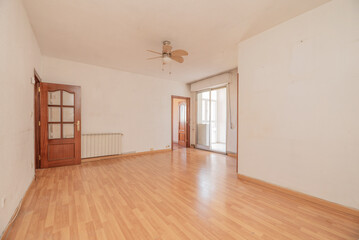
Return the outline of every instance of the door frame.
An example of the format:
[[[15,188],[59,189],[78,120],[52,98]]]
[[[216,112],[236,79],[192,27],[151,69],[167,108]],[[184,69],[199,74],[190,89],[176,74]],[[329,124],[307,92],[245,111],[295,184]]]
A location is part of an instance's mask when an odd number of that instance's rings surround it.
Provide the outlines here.
[[[198,100],[197,95],[200,93],[207,92],[208,90],[210,98],[209,100],[210,100],[209,110],[210,108],[209,117],[210,118],[209,125],[209,144],[208,148],[203,147],[198,147],[197,140],[198,136],[197,131],[197,114],[196,117],[196,141],[195,146],[198,150],[199,149],[216,153],[223,154],[227,155],[228,133],[228,110],[229,106],[228,101],[228,93],[229,89],[228,87],[228,83],[221,86],[211,88],[207,88],[196,92],[196,114],[198,110]],[[224,88],[225,88],[226,94],[226,121],[225,119],[226,127],[226,148],[225,152],[221,152],[212,150],[211,147],[211,108],[212,110],[211,103],[212,105],[211,98],[211,92],[215,90],[221,89]]]
[[[187,109],[186,114],[186,129],[187,135],[186,148],[189,148],[190,146],[190,97],[185,97],[181,96],[171,95],[171,149],[173,152],[173,107],[174,99],[181,99],[186,100],[186,105]]]
[[[34,159],[35,165],[34,163],[35,169],[41,168],[40,167],[40,156],[39,158],[41,151],[40,146],[40,136],[41,138],[40,129],[39,123],[40,121],[40,113],[41,115],[40,106],[40,94],[39,90],[40,84],[42,81],[39,75],[36,70],[35,68],[34,70]]]

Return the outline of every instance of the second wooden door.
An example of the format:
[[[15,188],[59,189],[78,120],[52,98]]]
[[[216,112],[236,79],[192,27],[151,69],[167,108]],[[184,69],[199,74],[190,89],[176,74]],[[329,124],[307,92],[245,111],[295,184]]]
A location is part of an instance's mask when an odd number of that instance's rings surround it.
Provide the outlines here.
[[[41,113],[39,125],[40,125],[40,167],[43,168],[60,166],[77,164],[81,164],[81,104],[80,87],[76,86],[56,84],[46,83],[40,83],[40,113]]]

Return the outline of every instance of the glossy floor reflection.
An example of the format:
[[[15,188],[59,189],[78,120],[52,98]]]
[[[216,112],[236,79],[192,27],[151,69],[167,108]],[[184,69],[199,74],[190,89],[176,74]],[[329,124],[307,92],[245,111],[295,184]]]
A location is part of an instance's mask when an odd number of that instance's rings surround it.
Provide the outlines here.
[[[357,239],[359,235],[359,218],[330,211],[313,204],[260,187],[239,181],[235,172],[235,159],[224,155],[193,149],[180,149],[170,152],[90,162],[81,165],[41,170],[37,171],[37,180],[30,188],[18,217],[8,234],[7,239],[102,239],[234,239]]]
[[[222,153],[226,153],[226,144],[224,143],[212,143],[210,149],[211,147],[211,151],[220,152]]]

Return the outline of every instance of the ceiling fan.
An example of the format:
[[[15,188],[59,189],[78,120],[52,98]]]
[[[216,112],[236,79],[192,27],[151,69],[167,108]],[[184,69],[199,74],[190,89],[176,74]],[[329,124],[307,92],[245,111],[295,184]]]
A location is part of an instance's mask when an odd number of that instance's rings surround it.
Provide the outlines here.
[[[159,56],[146,59],[149,60],[161,58],[162,58],[163,62],[163,65],[168,63],[172,60],[177,61],[175,62],[183,63],[184,59],[183,56],[187,56],[188,54],[188,52],[184,50],[180,49],[172,51],[171,52],[172,49],[171,42],[167,40],[162,42],[163,44],[162,49],[162,53],[155,51],[151,50],[147,50],[147,51],[161,55],[162,56]]]

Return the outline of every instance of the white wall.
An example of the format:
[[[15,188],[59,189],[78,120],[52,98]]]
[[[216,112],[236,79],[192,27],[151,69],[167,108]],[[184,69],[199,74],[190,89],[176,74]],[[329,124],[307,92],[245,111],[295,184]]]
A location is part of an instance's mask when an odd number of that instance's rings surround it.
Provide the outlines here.
[[[82,133],[120,132],[124,134],[122,141],[124,153],[134,151],[138,152],[147,151],[151,148],[155,149],[164,149],[171,144],[171,95],[185,96],[189,96],[189,87],[184,83],[163,79],[158,79],[138,74],[126,72],[69,61],[46,57],[43,57],[43,72],[42,77],[44,81],[48,82],[75,85],[81,86],[82,102]]]
[[[227,112],[227,152],[233,153],[237,153],[237,71],[231,71],[230,74],[230,80],[229,85],[227,91],[227,95],[229,95],[230,103],[230,110],[228,107]]]
[[[33,113],[34,107],[33,96],[34,88],[30,80],[34,72],[34,66],[40,73],[40,51],[23,7],[19,0],[1,0],[0,5],[0,115],[0,200],[5,197],[5,204],[3,208],[0,207],[0,237],[19,203],[21,199],[24,195],[34,176],[34,120]]]
[[[239,44],[238,69],[240,75],[239,152],[239,173],[354,208],[359,208],[359,35],[359,0],[334,0],[243,42]]]

